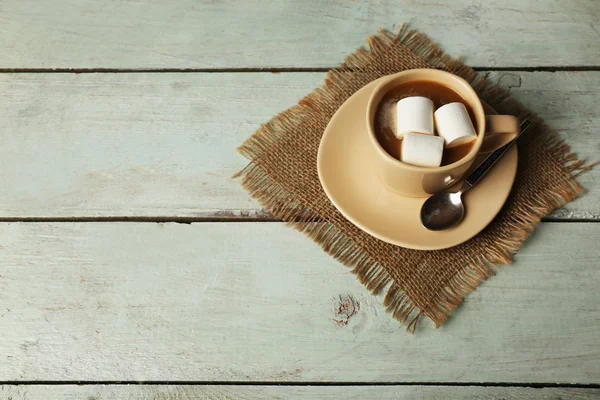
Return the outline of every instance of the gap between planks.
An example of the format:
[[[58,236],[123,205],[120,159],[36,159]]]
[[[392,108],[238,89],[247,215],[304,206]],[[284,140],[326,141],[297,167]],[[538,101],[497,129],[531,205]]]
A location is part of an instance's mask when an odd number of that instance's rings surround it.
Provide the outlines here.
[[[151,68],[143,69],[93,68],[0,68],[0,73],[73,73],[77,74],[90,73],[288,73],[327,72],[333,69],[337,69],[337,66],[329,67],[289,67],[273,68],[269,67],[259,68],[201,68],[197,69],[191,68]],[[600,66],[543,66],[521,67],[486,67],[470,66],[477,71],[486,71],[495,72],[510,71],[533,72],[579,72],[600,71]]]
[[[112,381],[0,381],[0,385],[23,386],[50,385],[54,386],[65,385],[91,386],[96,385],[157,385],[200,386],[212,385],[210,386],[283,386],[294,387],[317,386],[321,387],[384,386],[423,386],[434,387],[439,386],[462,387],[507,387],[540,389],[549,388],[600,389],[600,384],[547,383],[491,382],[385,382],[335,382],[301,381],[297,382],[287,381],[276,382],[266,381],[117,381]]]
[[[284,221],[276,218],[265,212],[262,214],[261,212],[255,213],[244,211],[249,216],[241,216],[239,212],[231,212],[230,216],[228,211],[223,216],[216,215],[212,215],[193,217],[131,217],[126,216],[96,217],[14,217],[0,218],[0,223],[11,223],[15,222],[30,223],[98,223],[115,222],[150,223],[177,223],[184,224],[201,223],[230,222],[248,223],[252,222],[283,223]],[[600,219],[572,218],[556,218],[548,217],[541,220],[542,223],[599,223]],[[314,222],[318,222],[317,218]]]

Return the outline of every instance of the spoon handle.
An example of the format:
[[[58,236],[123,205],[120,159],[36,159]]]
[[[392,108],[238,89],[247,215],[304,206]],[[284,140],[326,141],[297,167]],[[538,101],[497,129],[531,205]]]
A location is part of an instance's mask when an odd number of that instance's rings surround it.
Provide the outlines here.
[[[493,152],[467,177],[465,181],[470,187],[475,185],[491,168],[506,152],[517,140],[532,124],[530,120],[526,119],[520,125],[520,132],[515,139],[498,149]]]

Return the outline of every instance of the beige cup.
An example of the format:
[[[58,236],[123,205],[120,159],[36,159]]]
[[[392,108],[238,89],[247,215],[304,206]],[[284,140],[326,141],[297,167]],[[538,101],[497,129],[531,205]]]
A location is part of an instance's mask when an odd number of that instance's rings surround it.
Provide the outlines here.
[[[424,197],[443,190],[461,178],[470,168],[478,154],[488,153],[500,147],[515,138],[519,131],[519,125],[516,117],[508,115],[485,115],[482,104],[472,87],[463,79],[451,73],[433,69],[414,69],[387,76],[378,85],[370,96],[367,107],[367,129],[372,146],[379,156],[375,157],[375,167],[380,178],[388,188],[408,197]],[[436,82],[452,89],[460,94],[474,112],[477,131],[477,138],[470,152],[460,160],[454,163],[439,167],[421,167],[403,163],[389,155],[378,142],[374,130],[374,120],[378,105],[386,93],[401,83],[412,81],[423,81],[423,80]]]

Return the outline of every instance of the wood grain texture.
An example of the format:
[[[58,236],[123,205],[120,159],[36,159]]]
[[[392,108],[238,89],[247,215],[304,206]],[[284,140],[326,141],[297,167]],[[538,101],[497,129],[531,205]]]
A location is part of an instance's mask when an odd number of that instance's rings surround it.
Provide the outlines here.
[[[0,218],[141,217],[219,217],[224,218],[263,217],[267,214],[230,177],[247,162],[234,151],[236,147],[260,125],[278,112],[294,104],[323,80],[324,73],[198,73],[164,74],[0,74],[0,136],[3,144],[0,148],[0,186],[4,189],[0,201]],[[515,72],[487,72],[491,80],[509,89],[516,98],[545,118],[573,147],[583,157],[597,159],[600,148],[600,111],[600,72]],[[600,171],[593,170],[581,177],[580,181],[590,192],[555,215],[560,218],[600,219]]]
[[[429,321],[422,321],[417,335],[409,335],[382,307],[380,298],[371,296],[349,271],[324,253],[317,245],[281,223],[202,223],[198,224],[108,223],[1,223],[0,228],[0,377],[5,381],[58,380],[81,381],[159,381],[354,382],[499,382],[600,383],[600,291],[599,246],[600,223],[543,223],[516,258],[516,262],[470,294],[449,322],[437,331]]]
[[[4,0],[1,5],[2,31],[0,38],[1,68],[229,68],[330,67],[339,64],[347,53],[364,44],[367,38],[381,28],[396,30],[404,20],[428,35],[450,54],[464,57],[469,64],[483,67],[498,66],[600,66],[599,18],[600,4],[595,0],[529,2],[518,0],[491,2],[465,0],[418,2],[407,0],[306,1],[280,0],[266,3],[258,0],[244,1],[209,1],[183,0],[167,2],[161,0],[127,1],[62,0],[53,2],[52,7],[41,7],[33,0]]]
[[[378,399],[426,399],[449,400],[487,400],[491,399],[514,400],[588,400],[600,398],[600,389],[550,388],[480,387],[424,386],[349,386],[330,387],[284,386],[216,386],[212,385],[200,386],[176,385],[57,385],[15,386],[5,385],[0,387],[0,398],[15,400],[97,400],[105,399],[122,400],[189,400],[193,399],[212,400],[242,399],[249,400],[288,399],[324,400],[341,399],[349,400]]]

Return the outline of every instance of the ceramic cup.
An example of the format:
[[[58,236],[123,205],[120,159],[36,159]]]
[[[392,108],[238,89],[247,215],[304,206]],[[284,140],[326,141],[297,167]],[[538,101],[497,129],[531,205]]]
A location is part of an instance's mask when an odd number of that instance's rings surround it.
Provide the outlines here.
[[[372,149],[378,154],[374,159],[378,176],[388,188],[404,196],[413,197],[425,197],[443,190],[464,176],[471,166],[478,154],[488,153],[500,147],[515,138],[519,131],[519,124],[516,117],[508,115],[485,115],[483,106],[474,89],[463,79],[451,73],[433,69],[413,69],[384,77],[372,93],[369,99],[367,107],[367,132],[369,136]],[[477,137],[471,150],[466,156],[454,163],[439,167],[425,167],[415,166],[401,162],[388,154],[380,144],[376,137],[374,129],[374,121],[377,107],[385,94],[401,83],[424,80],[436,82],[457,92],[474,112]]]

